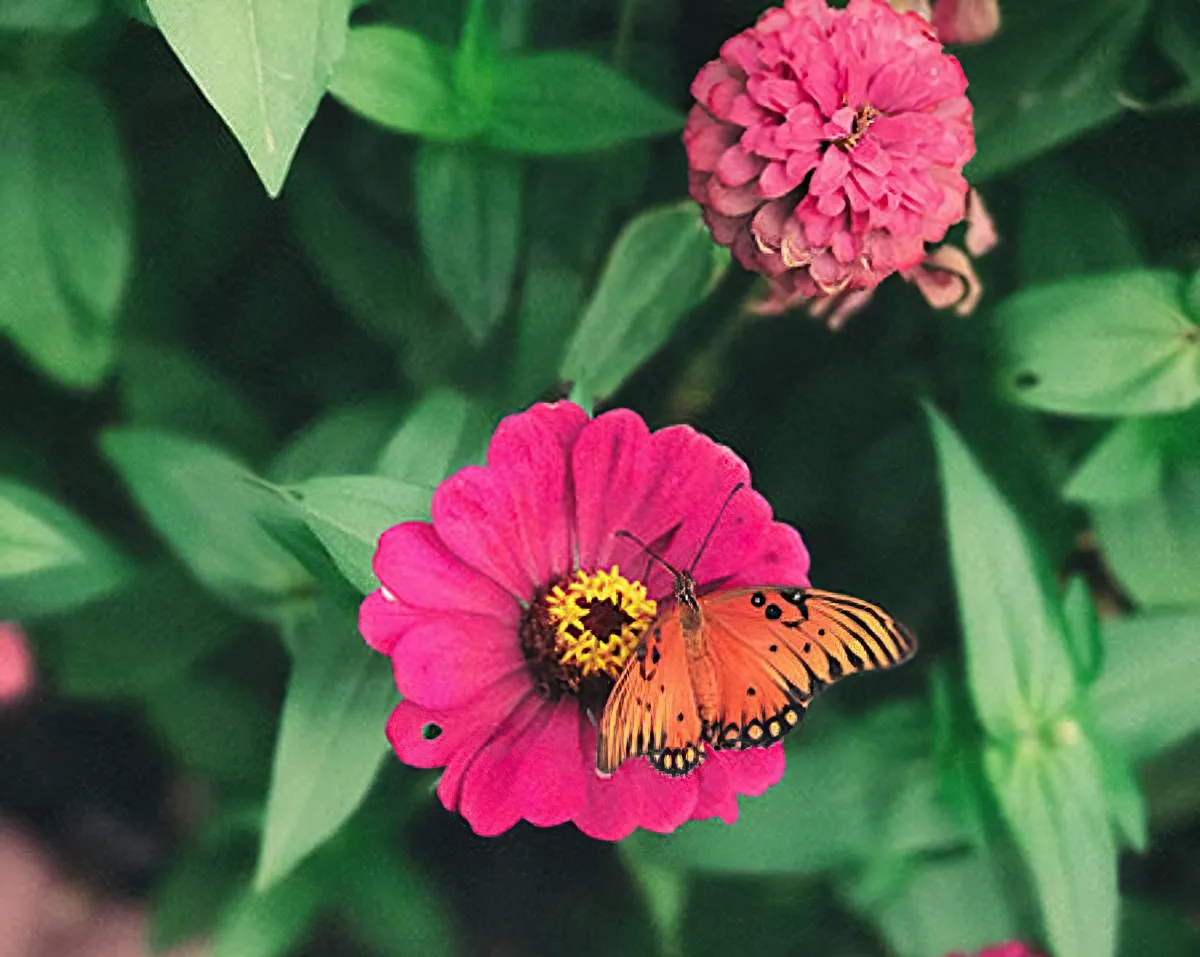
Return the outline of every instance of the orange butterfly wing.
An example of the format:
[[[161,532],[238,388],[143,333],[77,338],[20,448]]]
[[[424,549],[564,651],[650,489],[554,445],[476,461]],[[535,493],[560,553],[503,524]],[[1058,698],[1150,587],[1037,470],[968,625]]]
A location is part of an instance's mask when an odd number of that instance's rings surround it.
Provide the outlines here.
[[[646,754],[657,771],[673,776],[685,776],[703,760],[702,725],[688,665],[681,619],[677,608],[658,619],[644,637],[635,658],[630,659],[609,696],[598,727],[597,768],[601,773],[610,774],[626,759]]]
[[[810,699],[821,689],[854,672],[894,667],[908,660],[917,650],[914,636],[880,607],[849,596],[814,589],[767,587],[721,591],[699,598],[707,654],[713,662],[716,679],[716,715],[705,724],[704,737],[716,749],[770,746],[801,722]]]

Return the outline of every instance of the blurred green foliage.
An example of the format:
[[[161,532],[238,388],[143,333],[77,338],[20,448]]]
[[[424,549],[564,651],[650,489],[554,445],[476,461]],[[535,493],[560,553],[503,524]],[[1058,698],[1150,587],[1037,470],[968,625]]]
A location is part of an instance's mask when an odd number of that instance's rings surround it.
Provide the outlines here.
[[[707,6],[660,0],[408,2],[404,0],[6,0],[0,11],[0,616],[23,621],[58,694],[136,708],[183,773],[206,783],[210,807],[157,890],[156,947],[214,933],[218,957],[272,957],[330,932],[384,955],[796,952],[927,957],[1021,937],[1060,957],[1169,957],[1200,952],[1200,697],[1200,10],[1192,0],[1000,0],[1005,24],[993,42],[961,52],[976,112],[979,152],[966,171],[995,213],[1003,244],[983,262],[984,304],[969,320],[934,313],[898,279],[837,334],[801,314],[755,319],[744,307],[754,282],[712,245],[687,192],[681,130],[689,77],[762,8],[749,0]],[[479,460],[500,417],[567,393],[586,406],[629,405],[656,425],[688,420],[744,455],[779,516],[804,530],[816,583],[879,599],[921,635],[922,655],[896,677],[838,687],[791,740],[784,782],[744,804],[738,824],[690,823],[670,837],[639,832],[616,848],[523,826],[489,843],[471,837],[432,800],[433,775],[384,760],[392,675],[355,635],[354,606],[375,585],[370,556],[384,527],[427,515],[431,490],[456,468]]]

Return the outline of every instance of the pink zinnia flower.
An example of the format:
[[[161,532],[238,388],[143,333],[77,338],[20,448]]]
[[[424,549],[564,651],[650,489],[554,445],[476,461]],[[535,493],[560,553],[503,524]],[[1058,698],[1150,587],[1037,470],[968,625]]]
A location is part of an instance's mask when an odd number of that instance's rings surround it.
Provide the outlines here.
[[[960,171],[975,151],[970,104],[964,94],[967,82],[957,60],[943,51],[930,25],[915,14],[898,14],[883,0],[852,0],[844,10],[831,10],[824,0],[787,0],[786,7],[769,9],[754,26],[723,44],[718,59],[702,68],[691,88],[696,100],[684,133],[690,168],[690,188],[719,244],[729,246],[742,265],[771,277],[784,294],[800,298],[874,287],[889,274],[920,264],[927,243],[939,242],[949,227],[964,217],[967,184]]]
[[[0,622],[0,706],[12,703],[22,698],[32,690],[36,680],[34,660],[26,635],[17,624],[9,622]]]
[[[391,657],[402,700],[389,720],[388,735],[400,760],[418,767],[445,767],[437,792],[447,809],[460,812],[480,835],[495,835],[524,820],[543,827],[571,821],[593,838],[620,839],[638,827],[667,833],[689,819],[738,817],[737,795],[758,795],[781,778],[785,760],[780,746],[750,751],[715,751],[687,778],[670,778],[652,769],[645,757],[627,761],[606,779],[597,774],[595,725],[616,677],[655,615],[656,605],[671,595],[672,578],[630,541],[613,535],[622,528],[655,545],[667,561],[686,567],[734,485],[749,482],[748,468],[733,452],[683,425],[652,433],[635,413],[618,409],[591,420],[577,405],[560,401],[505,418],[492,438],[484,467],[467,467],[440,484],[432,500],[432,523],[407,522],[383,533],[373,567],[383,586],[361,606],[360,629],[373,648]],[[763,497],[748,490],[732,499],[695,573],[701,588],[771,582],[807,585],[808,555],[797,531],[774,520]]]
[[[1039,957],[1041,956],[1022,942],[1009,942],[988,947],[979,952],[975,957]],[[961,953],[946,954],[946,957],[966,957]]]

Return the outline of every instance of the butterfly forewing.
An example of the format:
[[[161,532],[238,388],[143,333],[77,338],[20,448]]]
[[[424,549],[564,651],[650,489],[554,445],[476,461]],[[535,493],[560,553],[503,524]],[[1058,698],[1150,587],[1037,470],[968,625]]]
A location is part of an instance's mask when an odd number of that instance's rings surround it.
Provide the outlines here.
[[[716,667],[719,686],[719,714],[704,727],[705,738],[716,748],[766,747],[781,738],[801,721],[809,701],[821,689],[853,672],[893,667],[909,659],[917,650],[914,637],[879,606],[848,596],[812,589],[775,587],[718,592],[700,599],[706,645]]]
[[[686,775],[703,760],[702,725],[689,672],[679,616],[673,615],[659,620],[647,634],[637,656],[629,661],[609,697],[598,727],[597,768],[602,773],[611,774],[624,760],[646,754],[655,769],[673,776]]]

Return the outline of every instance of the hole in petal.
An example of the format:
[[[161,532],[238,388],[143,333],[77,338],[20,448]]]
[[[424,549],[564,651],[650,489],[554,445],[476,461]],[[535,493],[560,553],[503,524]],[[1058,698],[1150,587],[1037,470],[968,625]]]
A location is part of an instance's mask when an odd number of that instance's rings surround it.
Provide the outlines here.
[[[442,733],[443,729],[438,725],[434,723],[428,723],[423,725],[420,732],[423,739],[431,741],[437,739]]]

